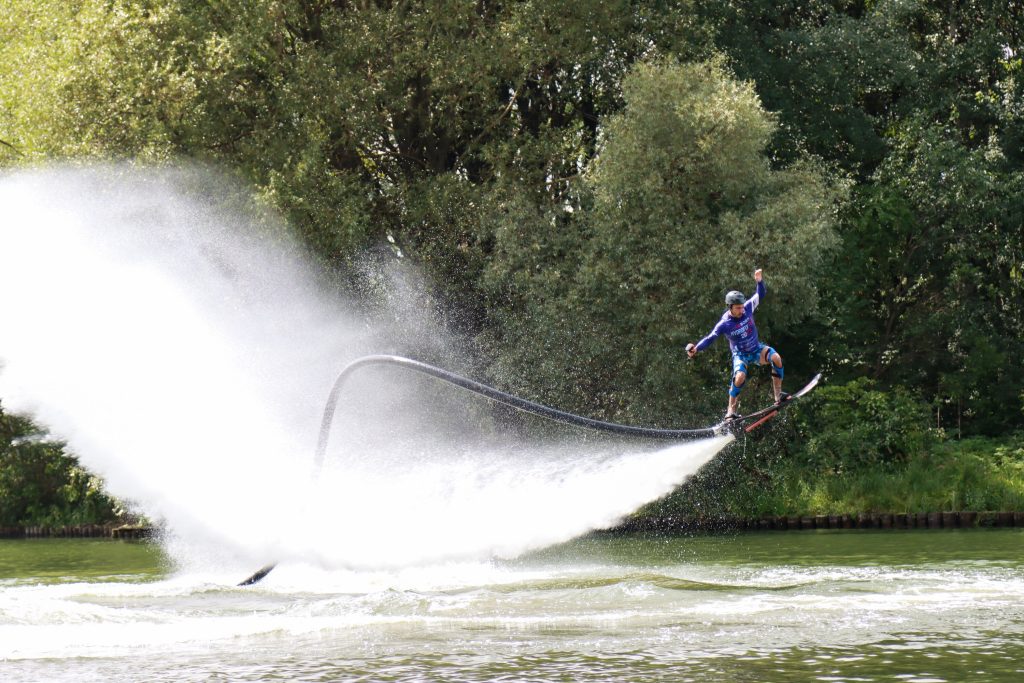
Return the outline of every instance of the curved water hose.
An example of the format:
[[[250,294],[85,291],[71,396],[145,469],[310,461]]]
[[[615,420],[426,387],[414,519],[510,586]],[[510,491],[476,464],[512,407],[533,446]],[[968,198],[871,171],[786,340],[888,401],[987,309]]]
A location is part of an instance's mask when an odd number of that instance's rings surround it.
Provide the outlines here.
[[[314,460],[314,476],[318,476],[322,468],[339,397],[346,380],[356,369],[368,365],[394,365],[422,373],[511,407],[559,422],[598,431],[602,431],[643,438],[675,440],[691,440],[711,437],[720,433],[718,427],[691,429],[670,429],[642,427],[606,422],[569,413],[515,396],[435,366],[404,357],[392,355],[369,355],[357,359],[345,367],[335,381],[326,403]],[[251,585],[261,580],[275,567],[276,563],[265,566],[237,585]]]
[[[631,426],[597,420],[569,413],[512,395],[438,367],[408,358],[394,355],[368,355],[355,360],[342,370],[335,382],[326,404],[314,461],[314,473],[318,474],[323,464],[337,403],[345,381],[355,369],[367,365],[394,365],[425,374],[511,407],[556,421],[589,429],[646,438],[677,440],[687,440],[712,437],[715,433],[715,428],[688,429],[666,429]]]

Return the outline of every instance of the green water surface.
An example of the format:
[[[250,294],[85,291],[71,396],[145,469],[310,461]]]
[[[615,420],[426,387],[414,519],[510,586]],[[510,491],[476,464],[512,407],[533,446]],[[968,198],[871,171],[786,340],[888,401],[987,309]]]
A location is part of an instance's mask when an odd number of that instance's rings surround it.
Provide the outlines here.
[[[996,530],[820,531],[743,534],[719,536],[594,535],[516,559],[454,562],[440,566],[375,569],[332,569],[284,562],[261,585],[238,589],[239,572],[171,571],[162,550],[150,544],[87,540],[0,541],[0,680],[109,680],[516,681],[1024,681],[1024,529]]]
[[[73,581],[118,581],[151,580],[163,575],[167,567],[167,561],[159,546],[144,542],[101,539],[24,539],[8,540],[0,539],[0,580],[18,580],[22,582],[53,583]]]

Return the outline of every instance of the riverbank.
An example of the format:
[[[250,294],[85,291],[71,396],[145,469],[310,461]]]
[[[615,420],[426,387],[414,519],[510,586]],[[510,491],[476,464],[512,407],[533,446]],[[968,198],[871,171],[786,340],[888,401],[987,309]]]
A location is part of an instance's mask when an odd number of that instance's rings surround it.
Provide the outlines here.
[[[155,535],[155,528],[144,525],[106,524],[102,525],[90,524],[91,525],[45,526],[18,526],[0,527],[0,538],[9,539],[42,538],[105,538],[134,540],[149,538]]]
[[[739,531],[795,531],[820,529],[841,530],[866,530],[1005,528],[1017,527],[1024,528],[1024,512],[967,511],[955,512],[946,511],[925,513],[864,513],[853,515],[765,516],[757,518],[744,518],[724,516],[691,517],[685,516],[638,517],[597,533],[660,532],[665,533],[709,533]],[[143,525],[78,525],[58,527],[35,526],[23,527],[0,527],[0,538],[9,539],[52,538],[106,538],[126,540],[148,539],[156,535],[156,528]]]
[[[957,512],[946,511],[925,513],[869,513],[833,515],[774,515],[752,518],[721,516],[694,517],[688,516],[637,517],[606,531],[610,533],[659,531],[669,533],[747,531],[790,531],[824,529],[878,529],[889,530],[912,529],[951,529],[1024,527],[1024,512],[965,511]]]

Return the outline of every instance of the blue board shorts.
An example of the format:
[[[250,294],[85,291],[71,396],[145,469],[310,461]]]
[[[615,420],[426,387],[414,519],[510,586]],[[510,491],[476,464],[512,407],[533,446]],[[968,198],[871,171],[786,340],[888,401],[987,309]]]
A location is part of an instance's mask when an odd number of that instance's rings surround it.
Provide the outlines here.
[[[733,378],[739,371],[749,375],[747,366],[752,363],[757,365],[761,364],[760,360],[763,352],[767,348],[768,352],[765,356],[768,365],[771,363],[770,358],[776,351],[762,342],[756,351],[748,353],[733,352]]]

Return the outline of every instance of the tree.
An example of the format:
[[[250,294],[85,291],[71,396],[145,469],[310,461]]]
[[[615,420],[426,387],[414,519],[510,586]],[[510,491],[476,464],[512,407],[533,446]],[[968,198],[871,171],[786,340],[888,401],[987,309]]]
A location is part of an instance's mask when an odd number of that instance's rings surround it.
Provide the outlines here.
[[[499,313],[504,359],[509,366],[524,367],[534,358],[543,364],[529,381],[565,387],[562,404],[600,405],[606,414],[677,422],[693,407],[693,370],[681,368],[684,343],[702,336],[722,311],[721,297],[727,289],[750,288],[752,270],[761,265],[768,271],[774,298],[758,320],[766,336],[791,327],[816,309],[818,275],[835,240],[832,221],[846,189],[809,158],[783,169],[773,169],[765,152],[775,126],[774,118],[763,110],[751,84],[735,81],[718,61],[684,65],[667,59],[638,64],[623,82],[625,109],[606,119],[598,154],[588,167],[583,191],[590,197],[585,210],[535,213],[516,208],[496,236],[496,255],[488,275],[516,304]],[[703,379],[722,373],[704,366]]]
[[[965,420],[971,430],[997,434],[1017,423],[1023,381],[1011,368],[1024,350],[1017,328],[1024,320],[1020,266],[1024,261],[1021,238],[1024,175],[1004,172],[1006,162],[995,139],[986,149],[970,150],[944,127],[907,125],[894,151],[876,173],[874,184],[858,192],[857,213],[845,223],[845,247],[859,258],[838,270],[830,291],[837,306],[835,324],[821,331],[835,341],[830,355],[848,376],[864,373],[892,384],[913,387],[936,407],[938,424],[961,427]]]
[[[700,3],[702,16],[716,28],[715,46],[728,55],[739,77],[752,80],[767,109],[777,113],[780,123],[773,141],[773,155],[787,163],[806,151],[828,160],[853,173],[868,175],[887,153],[884,129],[898,112],[902,97],[913,87],[923,66],[923,57],[913,50],[905,25],[912,20],[915,4],[895,2],[870,3],[842,0],[734,2],[730,0],[706,0]]]
[[[25,418],[7,414],[0,407],[0,526],[96,524],[115,520],[117,503],[102,492],[102,482],[79,466],[77,460],[65,452],[63,443],[50,440]]]

